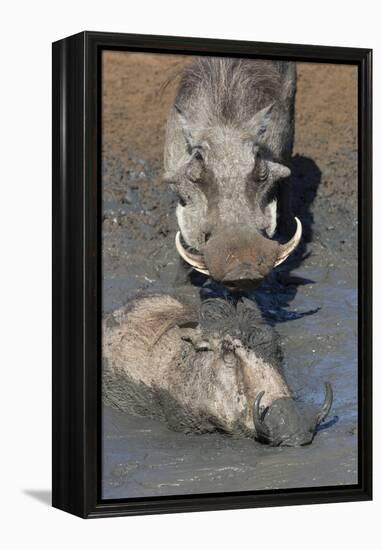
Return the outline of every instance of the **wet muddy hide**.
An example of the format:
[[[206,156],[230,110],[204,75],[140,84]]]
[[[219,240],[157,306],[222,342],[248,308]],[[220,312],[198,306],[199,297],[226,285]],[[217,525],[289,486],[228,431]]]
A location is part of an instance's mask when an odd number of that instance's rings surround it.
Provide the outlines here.
[[[302,410],[294,400],[282,373],[282,360],[276,332],[264,322],[256,305],[244,298],[235,304],[219,298],[206,300],[197,308],[191,307],[168,295],[157,295],[140,299],[108,316],[103,324],[103,392],[105,403],[126,412],[162,419],[174,430],[192,433],[220,431],[235,436],[254,437],[267,444],[296,446],[311,443],[318,425],[328,414],[332,401],[332,394],[329,384],[326,389],[326,399],[320,411]]]

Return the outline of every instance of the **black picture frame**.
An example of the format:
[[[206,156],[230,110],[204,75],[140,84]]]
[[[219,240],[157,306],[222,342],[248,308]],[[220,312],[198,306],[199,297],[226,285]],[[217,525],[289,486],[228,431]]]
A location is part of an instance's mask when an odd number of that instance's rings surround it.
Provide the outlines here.
[[[206,39],[92,32],[83,32],[53,43],[53,368],[53,506],[84,518],[161,513],[368,500],[372,499],[372,313],[372,256],[372,189],[372,50],[366,49]],[[201,55],[222,55],[358,65],[358,95],[359,255],[359,370],[358,374],[359,426],[358,484],[316,488],[163,497],[102,501],[100,497],[101,436],[100,373],[101,341],[100,337],[101,297],[101,217],[100,186],[101,182],[100,55],[104,49]]]

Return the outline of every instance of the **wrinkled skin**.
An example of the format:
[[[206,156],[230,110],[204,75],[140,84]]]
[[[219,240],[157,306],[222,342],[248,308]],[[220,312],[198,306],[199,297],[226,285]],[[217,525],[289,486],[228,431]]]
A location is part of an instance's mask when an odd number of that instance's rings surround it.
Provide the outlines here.
[[[275,332],[262,322],[260,313],[252,303],[246,300],[238,302],[237,306],[220,299],[205,300],[197,311],[168,296],[153,296],[137,301],[128,308],[117,311],[105,321],[103,333],[104,355],[103,388],[106,402],[120,409],[165,420],[173,429],[198,433],[218,430],[237,436],[253,437],[272,445],[299,445],[311,442],[318,424],[328,412],[330,404],[323,414],[311,413],[311,423],[300,412],[282,375],[280,353]]]
[[[294,100],[296,84],[294,63],[210,58],[201,58],[185,70],[176,99],[168,120],[165,150],[165,179],[178,195],[177,219],[185,246],[197,251],[205,259],[208,275],[231,288],[256,287],[275,265],[279,246],[272,238],[276,232],[278,218],[282,209],[287,226],[294,225],[289,208],[287,177],[291,174],[288,165],[292,149],[294,126]]]

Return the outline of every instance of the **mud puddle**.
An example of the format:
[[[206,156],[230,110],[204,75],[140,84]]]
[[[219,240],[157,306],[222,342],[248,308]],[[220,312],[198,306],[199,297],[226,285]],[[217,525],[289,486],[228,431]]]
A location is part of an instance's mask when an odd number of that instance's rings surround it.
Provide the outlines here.
[[[298,448],[272,448],[248,439],[234,439],[222,434],[188,435],[174,432],[158,421],[125,414],[107,407],[104,407],[103,498],[113,498],[205,493],[223,491],[237,491],[353,484],[357,483],[357,343],[356,328],[357,292],[354,269],[341,270],[334,266],[315,267],[307,265],[292,272],[293,277],[310,282],[300,286],[291,304],[284,307],[278,295],[273,312],[277,330],[281,336],[284,358],[285,375],[297,399],[318,406],[324,399],[324,381],[330,381],[334,391],[334,402],[331,412],[310,446]],[[284,320],[288,314],[291,320]]]

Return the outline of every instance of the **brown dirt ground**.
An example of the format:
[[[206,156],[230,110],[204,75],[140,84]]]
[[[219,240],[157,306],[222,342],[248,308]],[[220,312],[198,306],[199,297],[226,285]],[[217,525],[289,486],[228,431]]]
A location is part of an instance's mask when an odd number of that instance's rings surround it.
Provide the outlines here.
[[[163,151],[166,118],[175,95],[176,87],[176,76],[186,64],[192,61],[192,57],[184,56],[155,54],[120,52],[104,52],[103,57],[103,134],[104,152],[112,151],[116,155],[123,158],[132,150],[139,156],[151,161],[161,163]],[[323,170],[334,164],[336,159],[349,151],[357,151],[357,70],[356,66],[312,63],[298,63],[298,87],[296,103],[296,130],[294,154],[312,158],[323,172],[321,191],[330,195],[335,189],[335,180],[344,176],[345,193],[354,192],[357,183],[355,178],[345,178],[354,168],[340,163],[336,167],[336,178],[331,177],[331,170]],[[167,80],[173,81],[165,87]]]

